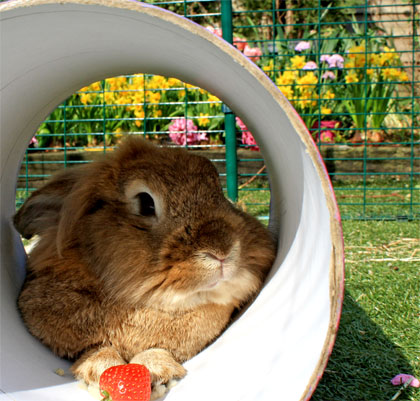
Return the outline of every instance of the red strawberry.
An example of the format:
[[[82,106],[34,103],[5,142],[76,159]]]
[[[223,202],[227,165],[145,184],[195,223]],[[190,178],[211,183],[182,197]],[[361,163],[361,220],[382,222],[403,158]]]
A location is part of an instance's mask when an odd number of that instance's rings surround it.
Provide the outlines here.
[[[100,378],[99,384],[101,393],[104,397],[103,401],[149,401],[151,394],[151,382],[150,373],[146,367],[141,364],[132,364],[120,365],[111,367],[104,371]]]

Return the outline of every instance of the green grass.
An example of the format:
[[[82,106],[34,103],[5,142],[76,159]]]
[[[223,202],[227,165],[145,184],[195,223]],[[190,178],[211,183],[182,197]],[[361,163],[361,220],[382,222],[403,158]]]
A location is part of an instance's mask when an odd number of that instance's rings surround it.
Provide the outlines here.
[[[420,180],[399,179],[399,177],[385,178],[375,177],[364,180],[334,180],[334,188],[341,215],[343,220],[363,219],[402,220],[420,219]],[[269,214],[269,201],[270,197],[268,183],[259,178],[239,191],[239,204],[248,212],[254,215],[267,218]]]
[[[334,181],[334,185],[337,201],[340,206],[340,211],[343,219],[368,218],[390,219],[401,218],[411,219],[420,217],[420,184],[418,180],[412,180],[406,179],[402,180],[396,177],[386,179],[377,177],[375,178],[369,178],[365,181],[361,180],[356,180]]]
[[[406,222],[384,221],[380,222],[346,221],[343,224],[346,258],[346,290],[339,332],[333,352],[323,377],[313,397],[314,401],[323,401],[390,400],[399,389],[390,384],[390,379],[399,373],[408,373],[420,378],[420,307],[419,300],[420,288],[419,265],[420,258],[419,241],[419,222]],[[397,400],[420,401],[420,389],[408,388]]]

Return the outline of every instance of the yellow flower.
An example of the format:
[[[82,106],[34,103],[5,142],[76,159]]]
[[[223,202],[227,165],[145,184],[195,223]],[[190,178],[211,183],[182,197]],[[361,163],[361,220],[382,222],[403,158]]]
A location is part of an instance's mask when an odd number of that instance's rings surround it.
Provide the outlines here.
[[[298,88],[300,92],[304,92],[307,91],[312,92],[315,88],[315,86],[318,82],[318,78],[314,73],[313,71],[310,71],[300,78],[297,79]]]
[[[359,80],[356,73],[354,71],[350,71],[345,77],[345,80],[347,84],[351,83],[355,83],[359,82]]]
[[[92,98],[91,94],[85,93],[81,95],[80,96],[80,100],[82,104],[87,105],[89,103],[91,103],[92,99]]]
[[[119,127],[115,129],[113,133],[116,135],[114,136],[118,138],[122,137],[122,129],[123,128]]]
[[[160,102],[161,97],[161,93],[159,92],[153,92],[147,91],[146,93],[146,97],[149,103],[153,103],[156,104]]]
[[[330,90],[326,90],[328,91],[324,94],[323,98],[324,96],[324,99],[326,99],[330,100],[335,98],[335,94]]]
[[[312,103],[308,100],[304,98],[294,99],[294,105],[298,108],[304,109]]]
[[[348,57],[351,59],[355,59],[360,56],[363,55],[364,57],[365,50],[365,46],[363,45],[359,45],[361,46],[354,46],[349,49],[348,53]]]
[[[142,119],[144,119],[145,115],[144,111],[142,107],[137,107],[135,111],[134,112],[135,117],[141,120],[136,120],[135,123],[136,126],[139,127],[142,125]]]
[[[304,109],[311,106],[315,106],[317,105],[317,101],[315,100],[319,97],[314,93],[309,91],[304,91],[298,98],[292,99],[292,103],[296,106],[296,108]]]
[[[125,76],[109,78],[105,82],[108,84],[111,91],[121,90],[125,85],[127,81],[127,79]]]
[[[332,113],[332,109],[324,107],[321,107],[321,114],[325,115],[330,114]]]
[[[346,69],[350,69],[355,68],[355,62],[352,60],[349,61],[344,64],[344,68]]]
[[[404,71],[402,71],[400,76],[399,79],[404,82],[407,82],[409,79],[407,73]]]
[[[398,60],[399,58],[398,54],[396,53],[395,49],[389,48],[386,46],[384,46],[384,51],[380,56],[380,65],[383,65],[392,63],[393,60]]]
[[[262,69],[266,72],[272,71],[274,68],[274,61],[271,59],[268,64],[263,67]]]
[[[165,89],[169,87],[169,86],[166,80],[163,76],[156,75],[152,77],[147,84],[147,88],[150,89]]]
[[[386,80],[392,80],[396,78],[398,77],[396,76],[401,74],[400,71],[399,71],[394,68],[386,68],[381,71],[381,73],[382,77]]]
[[[101,90],[101,86],[100,82],[96,82],[94,83],[90,86],[91,90],[96,91],[97,91]]]
[[[292,86],[279,86],[280,91],[281,91],[286,98],[291,99],[292,99],[294,95]]]
[[[116,99],[115,104],[120,105],[125,105],[130,103],[129,99],[128,98],[124,96],[121,96]]]
[[[381,64],[381,60],[380,55],[376,54],[370,54],[368,57],[368,61],[371,66],[380,66]]]
[[[122,88],[127,82],[127,77],[125,76],[121,76],[116,78],[117,85],[118,85]]]
[[[352,60],[355,67],[361,67],[365,65],[366,61],[365,46],[363,45],[359,45],[361,46],[354,46],[348,50],[348,58]]]
[[[276,84],[279,86],[286,85],[290,85],[294,83],[296,79],[297,75],[297,72],[295,71],[285,70],[282,75],[281,73],[279,76],[276,80]]]
[[[114,93],[112,92],[105,92],[104,95],[105,102],[106,104],[110,104],[114,103]]]
[[[198,124],[203,127],[205,127],[209,125],[210,123],[210,119],[208,118],[208,114],[200,113],[200,117],[198,119]]]
[[[220,102],[220,99],[213,95],[209,95],[208,100],[210,102]],[[215,103],[210,104],[211,107],[215,107],[218,105]]]
[[[263,71],[268,74],[269,73],[272,71],[273,71],[274,67],[274,61],[271,59],[268,64],[262,67]]]
[[[290,59],[291,65],[293,69],[301,69],[305,66],[306,62],[305,60],[305,56],[300,56],[296,55]]]
[[[132,78],[132,85],[130,85],[130,89],[134,90],[137,89],[143,89],[144,87],[144,75],[137,75]]]
[[[132,102],[136,104],[140,104],[144,103],[144,92],[142,91],[138,91],[140,92],[134,92],[134,94],[132,96]]]
[[[108,78],[106,81],[107,85],[108,84],[111,91],[114,91],[119,89],[117,83],[116,78]]]
[[[182,82],[179,80],[175,78],[168,78],[167,82],[170,87],[178,87],[182,86]]]

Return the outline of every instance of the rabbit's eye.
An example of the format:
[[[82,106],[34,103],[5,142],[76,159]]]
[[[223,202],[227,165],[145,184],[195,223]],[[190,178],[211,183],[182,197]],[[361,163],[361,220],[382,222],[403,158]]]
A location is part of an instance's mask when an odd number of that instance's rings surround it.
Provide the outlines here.
[[[139,213],[141,216],[148,217],[155,216],[156,214],[155,204],[153,199],[151,195],[146,192],[142,192],[138,194],[137,195],[137,196],[139,204]]]

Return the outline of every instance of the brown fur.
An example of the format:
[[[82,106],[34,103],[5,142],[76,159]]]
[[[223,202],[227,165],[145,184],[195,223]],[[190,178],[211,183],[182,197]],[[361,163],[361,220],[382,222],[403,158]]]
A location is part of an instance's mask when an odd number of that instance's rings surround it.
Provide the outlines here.
[[[28,258],[28,274],[18,302],[23,318],[32,334],[38,338],[60,356],[75,359],[73,373],[88,383],[96,382],[103,370],[110,366],[134,360],[143,361],[149,368],[156,384],[182,377],[186,373],[180,364],[192,357],[214,340],[228,324],[233,310],[251,299],[261,287],[264,278],[274,259],[274,245],[269,233],[257,220],[236,209],[223,195],[215,168],[208,160],[179,149],[158,148],[144,141],[130,137],[116,151],[99,162],[67,170],[58,175],[30,197],[15,216],[15,226],[26,238],[38,233],[41,239]],[[136,192],[148,192],[154,199],[156,215],[144,215]]]

